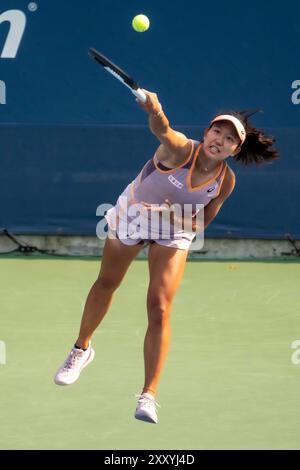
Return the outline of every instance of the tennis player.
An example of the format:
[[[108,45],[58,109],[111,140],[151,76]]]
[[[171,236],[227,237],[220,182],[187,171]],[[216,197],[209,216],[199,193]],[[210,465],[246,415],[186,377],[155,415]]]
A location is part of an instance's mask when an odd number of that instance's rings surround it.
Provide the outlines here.
[[[148,326],[144,342],[144,356],[145,378],[144,385],[139,396],[134,418],[151,423],[158,423],[157,404],[155,398],[158,384],[168,351],[170,339],[170,315],[173,300],[183,274],[189,249],[198,229],[194,215],[190,229],[179,227],[171,232],[169,239],[162,237],[152,239],[148,237],[140,238],[131,229],[131,233],[121,233],[118,222],[127,217],[134,227],[134,221],[123,210],[122,200],[126,199],[129,206],[134,202],[142,203],[149,214],[156,204],[196,204],[204,204],[204,229],[212,222],[235,187],[235,176],[227,161],[231,158],[244,165],[270,162],[279,157],[277,151],[272,146],[275,140],[249,123],[249,112],[231,112],[215,116],[206,128],[202,142],[195,141],[171,128],[156,94],[145,90],[147,100],[145,104],[138,102],[141,107],[149,116],[149,128],[161,143],[152,159],[147,161],[140,173],[124,190],[114,207],[108,211],[106,215],[110,231],[105,243],[100,272],[88,295],[83,314],[79,334],[74,346],[55,376],[55,383],[59,385],[70,385],[78,379],[82,369],[92,361],[95,353],[91,345],[92,334],[100,323],[108,310],[114,293],[120,285],[129,266],[143,247],[149,243],[148,259],[150,278],[147,297]]]

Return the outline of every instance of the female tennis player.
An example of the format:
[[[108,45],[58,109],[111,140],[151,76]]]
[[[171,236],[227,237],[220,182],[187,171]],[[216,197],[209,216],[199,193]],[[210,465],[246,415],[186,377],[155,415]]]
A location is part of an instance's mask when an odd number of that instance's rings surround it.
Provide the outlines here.
[[[244,165],[270,162],[278,157],[277,151],[272,147],[274,139],[265,135],[264,131],[255,128],[248,122],[249,112],[234,112],[218,115],[209,123],[201,142],[195,141],[171,128],[156,94],[145,90],[147,100],[145,104],[138,102],[141,107],[149,116],[149,127],[160,143],[154,157],[146,163],[140,173],[125,189],[118,199],[116,204],[106,215],[111,235],[105,241],[100,272],[88,295],[82,318],[79,335],[72,350],[55,375],[55,384],[66,385],[74,383],[79,377],[81,370],[93,360],[95,353],[91,346],[92,334],[100,323],[108,310],[114,293],[121,283],[130,264],[145,245],[149,244],[148,258],[150,278],[147,297],[148,326],[144,342],[144,357],[145,379],[135,412],[135,418],[152,423],[158,423],[155,395],[167,354],[170,340],[170,315],[173,300],[183,274],[189,249],[198,229],[194,212],[189,227],[175,225],[168,238],[163,237],[161,233],[154,239],[148,237],[139,238],[139,227],[134,218],[124,211],[124,199],[129,207],[134,203],[140,203],[145,209],[147,216],[160,205],[162,214],[173,203],[179,204],[204,205],[204,228],[208,226],[217,215],[225,201],[233,191],[235,184],[235,176],[227,161],[232,158]],[[130,222],[131,231],[120,231],[120,221]]]

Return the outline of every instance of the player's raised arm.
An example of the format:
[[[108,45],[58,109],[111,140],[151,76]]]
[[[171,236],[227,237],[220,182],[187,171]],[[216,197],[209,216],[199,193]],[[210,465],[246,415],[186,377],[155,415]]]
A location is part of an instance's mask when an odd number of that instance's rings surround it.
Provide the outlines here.
[[[170,127],[168,119],[164,113],[164,112],[156,94],[143,89],[143,90],[146,95],[147,99],[146,103],[142,103],[138,100],[139,104],[144,111],[148,113],[149,117],[149,127],[151,131],[161,143],[163,147],[158,150],[157,158],[163,160],[163,156],[171,155],[176,159],[183,160],[187,158],[191,150],[191,141],[183,134],[174,130]]]

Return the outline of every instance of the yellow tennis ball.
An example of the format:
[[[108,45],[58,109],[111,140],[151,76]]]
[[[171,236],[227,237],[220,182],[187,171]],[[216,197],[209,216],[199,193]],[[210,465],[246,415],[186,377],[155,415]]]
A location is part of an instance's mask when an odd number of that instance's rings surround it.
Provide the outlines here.
[[[149,29],[150,23],[148,17],[142,14],[139,14],[134,17],[132,21],[132,26],[135,31],[140,32],[144,32]]]

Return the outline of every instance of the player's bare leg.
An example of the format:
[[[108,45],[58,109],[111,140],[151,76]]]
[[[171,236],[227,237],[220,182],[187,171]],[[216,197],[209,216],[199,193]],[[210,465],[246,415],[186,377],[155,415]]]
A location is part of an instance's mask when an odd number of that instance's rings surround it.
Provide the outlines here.
[[[145,375],[145,380],[143,392],[149,392],[155,394],[161,371],[165,361],[169,346],[171,332],[170,321],[170,317],[172,302],[183,275],[188,251],[165,247],[155,243],[149,247],[149,266],[150,280],[147,297],[148,327],[145,338],[144,347]]]
[[[142,394],[139,399],[135,415],[137,419],[154,423],[158,422],[154,397],[156,393],[158,382],[165,362],[169,347],[171,332],[170,321],[170,317],[172,302],[183,275],[185,265],[188,251],[165,247],[158,244],[152,244],[149,249],[149,264],[150,280],[147,297],[148,325],[144,343],[145,380]]]
[[[64,362],[55,374],[54,380],[57,385],[69,385],[75,382],[79,377],[81,372],[93,359],[95,354],[90,341],[93,333],[107,312],[112,300],[113,294],[120,284],[129,266],[138,253],[142,249],[142,245],[128,246],[116,239],[107,238],[105,244],[99,276],[93,285],[88,295],[83,314],[78,339]]]

